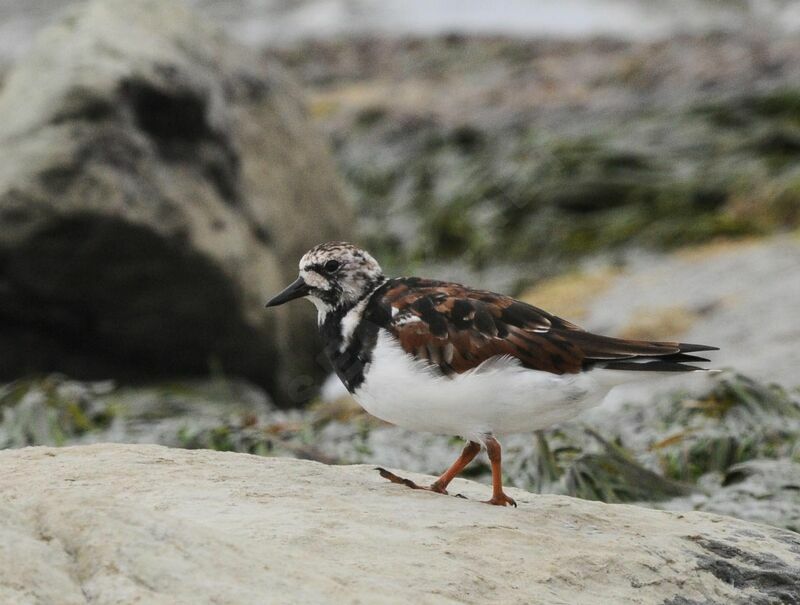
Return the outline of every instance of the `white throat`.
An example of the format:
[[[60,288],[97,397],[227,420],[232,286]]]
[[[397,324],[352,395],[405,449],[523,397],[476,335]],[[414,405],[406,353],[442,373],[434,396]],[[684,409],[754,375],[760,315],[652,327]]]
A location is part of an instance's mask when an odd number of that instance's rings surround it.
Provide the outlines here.
[[[310,296],[305,297],[313,303],[317,310],[318,318],[318,325],[322,325],[324,322],[327,315],[332,308],[320,299],[314,296]]]

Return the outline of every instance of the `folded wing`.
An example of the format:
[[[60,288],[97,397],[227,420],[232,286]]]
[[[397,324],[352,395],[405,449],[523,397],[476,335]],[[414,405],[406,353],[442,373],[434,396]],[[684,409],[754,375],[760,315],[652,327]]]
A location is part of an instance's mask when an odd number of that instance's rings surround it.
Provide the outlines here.
[[[435,365],[446,375],[459,374],[475,368],[494,356],[510,356],[518,359],[523,366],[556,374],[573,373],[597,367],[608,369],[646,371],[686,371],[703,369],[686,362],[709,361],[692,353],[717,349],[709,346],[683,343],[624,340],[589,333],[575,325],[535,307],[506,296],[487,291],[470,289],[457,284],[413,278],[392,279],[382,290],[380,304],[384,309],[382,326],[396,336],[405,351],[415,357]]]

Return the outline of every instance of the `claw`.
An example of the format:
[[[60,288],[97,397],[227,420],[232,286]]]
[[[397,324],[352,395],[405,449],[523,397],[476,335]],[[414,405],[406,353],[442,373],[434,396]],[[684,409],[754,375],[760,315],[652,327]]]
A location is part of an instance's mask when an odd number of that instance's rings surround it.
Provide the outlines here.
[[[449,495],[446,489],[439,486],[437,481],[429,486],[421,486],[412,481],[412,480],[400,477],[381,467],[375,467],[375,471],[376,469],[382,477],[394,483],[404,485],[412,489],[428,491],[445,495]]]
[[[493,496],[490,500],[483,502],[488,504],[500,506],[506,506],[510,505],[516,508],[517,504],[515,500],[511,498],[504,493],[497,496]]]
[[[396,475],[387,470],[380,467],[376,467],[375,470],[377,470],[382,477],[394,483],[401,484],[406,486],[412,489],[427,489],[417,484],[409,479],[403,478]]]

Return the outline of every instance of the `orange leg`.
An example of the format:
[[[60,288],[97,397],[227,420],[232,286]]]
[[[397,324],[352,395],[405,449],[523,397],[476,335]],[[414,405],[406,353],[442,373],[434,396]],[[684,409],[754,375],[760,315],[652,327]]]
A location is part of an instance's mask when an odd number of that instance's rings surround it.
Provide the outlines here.
[[[504,493],[502,483],[501,452],[501,447],[498,441],[492,436],[488,436],[485,440],[485,444],[492,469],[492,483],[493,491],[492,498],[485,503],[502,506],[511,505],[515,507],[517,506],[516,502]]]
[[[466,466],[470,463],[481,450],[480,443],[469,441],[458,458],[445,473],[444,473],[430,486],[432,490],[441,493],[447,493],[446,489],[450,482],[463,471]]]
[[[443,494],[448,494],[446,489],[449,484],[475,457],[480,452],[481,446],[478,442],[469,441],[456,461],[433,483],[427,487],[421,486],[408,479],[402,478],[382,468],[377,468],[381,476],[395,483],[402,484],[413,489],[421,489]]]

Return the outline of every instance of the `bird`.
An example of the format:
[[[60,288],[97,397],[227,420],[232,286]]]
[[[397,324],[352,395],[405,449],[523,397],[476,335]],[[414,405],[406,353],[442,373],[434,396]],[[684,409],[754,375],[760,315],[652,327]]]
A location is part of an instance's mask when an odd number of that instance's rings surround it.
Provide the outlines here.
[[[502,480],[502,449],[497,437],[510,433],[533,432],[570,420],[602,402],[612,387],[655,374],[705,370],[694,363],[710,361],[694,353],[719,349],[710,345],[618,339],[589,332],[573,323],[510,296],[454,283],[416,277],[387,277],[372,254],[349,242],[333,241],[314,246],[300,258],[298,278],[265,304],[271,308],[304,297],[316,306],[318,325],[327,359],[354,399],[370,414],[401,428],[461,437],[467,442],[457,460],[430,485],[421,485],[381,468],[377,469],[384,478],[411,488],[446,494],[449,483],[485,448],[492,470],[492,495],[487,504],[516,507],[516,502],[504,492]]]

